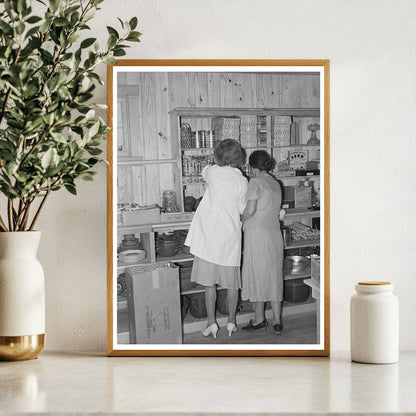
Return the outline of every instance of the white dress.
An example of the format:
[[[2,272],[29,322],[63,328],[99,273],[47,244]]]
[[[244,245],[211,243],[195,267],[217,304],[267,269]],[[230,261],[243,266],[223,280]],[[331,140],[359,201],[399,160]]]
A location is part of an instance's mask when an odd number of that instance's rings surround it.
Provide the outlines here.
[[[223,266],[240,266],[241,258],[241,228],[240,215],[244,210],[246,203],[247,181],[239,169],[227,166],[209,165],[202,170],[202,175],[207,183],[207,188],[194,216],[184,245],[190,246],[190,252],[196,256],[211,263]]]

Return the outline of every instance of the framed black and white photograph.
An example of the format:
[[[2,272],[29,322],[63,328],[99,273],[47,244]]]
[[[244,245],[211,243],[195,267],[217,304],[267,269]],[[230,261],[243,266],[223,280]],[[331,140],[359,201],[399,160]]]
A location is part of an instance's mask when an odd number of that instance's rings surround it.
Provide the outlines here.
[[[329,240],[330,236],[329,159],[329,60],[121,60],[108,68],[108,123],[111,128],[108,138],[108,326],[107,355],[112,356],[256,356],[329,356]]]

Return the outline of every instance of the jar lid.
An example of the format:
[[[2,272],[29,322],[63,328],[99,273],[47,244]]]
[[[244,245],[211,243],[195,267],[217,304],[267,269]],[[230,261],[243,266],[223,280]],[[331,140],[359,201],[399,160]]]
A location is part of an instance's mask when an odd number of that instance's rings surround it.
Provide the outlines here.
[[[363,282],[358,282],[355,286],[356,291],[361,293],[372,294],[383,292],[390,292],[394,290],[394,286],[390,282],[382,281],[361,281]]]

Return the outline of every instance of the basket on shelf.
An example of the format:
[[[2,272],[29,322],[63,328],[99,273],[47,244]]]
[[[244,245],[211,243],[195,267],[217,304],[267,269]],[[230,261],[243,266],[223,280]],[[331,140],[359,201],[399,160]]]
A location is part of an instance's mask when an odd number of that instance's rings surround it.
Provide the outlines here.
[[[297,280],[288,280],[290,281],[285,281],[284,286],[284,300],[291,303],[298,303],[305,302],[309,298],[310,292],[310,287],[305,284],[301,281]]]
[[[189,299],[190,305],[189,311],[191,315],[195,318],[199,318],[199,319],[208,317],[207,316],[207,312],[205,298],[205,293],[203,292],[197,292],[199,293],[194,293],[187,295],[188,299]]]

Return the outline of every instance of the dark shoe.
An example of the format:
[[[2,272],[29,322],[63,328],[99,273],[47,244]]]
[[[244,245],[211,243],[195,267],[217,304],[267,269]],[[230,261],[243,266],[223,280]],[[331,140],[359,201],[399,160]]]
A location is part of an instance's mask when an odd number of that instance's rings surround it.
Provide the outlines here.
[[[283,329],[283,324],[274,324],[273,327],[274,332],[278,335],[280,335],[282,333]]]
[[[254,325],[252,320],[250,320],[249,324],[243,327],[242,329],[245,330],[250,331],[267,328],[268,324],[267,320],[265,319],[264,321],[256,325]]]

